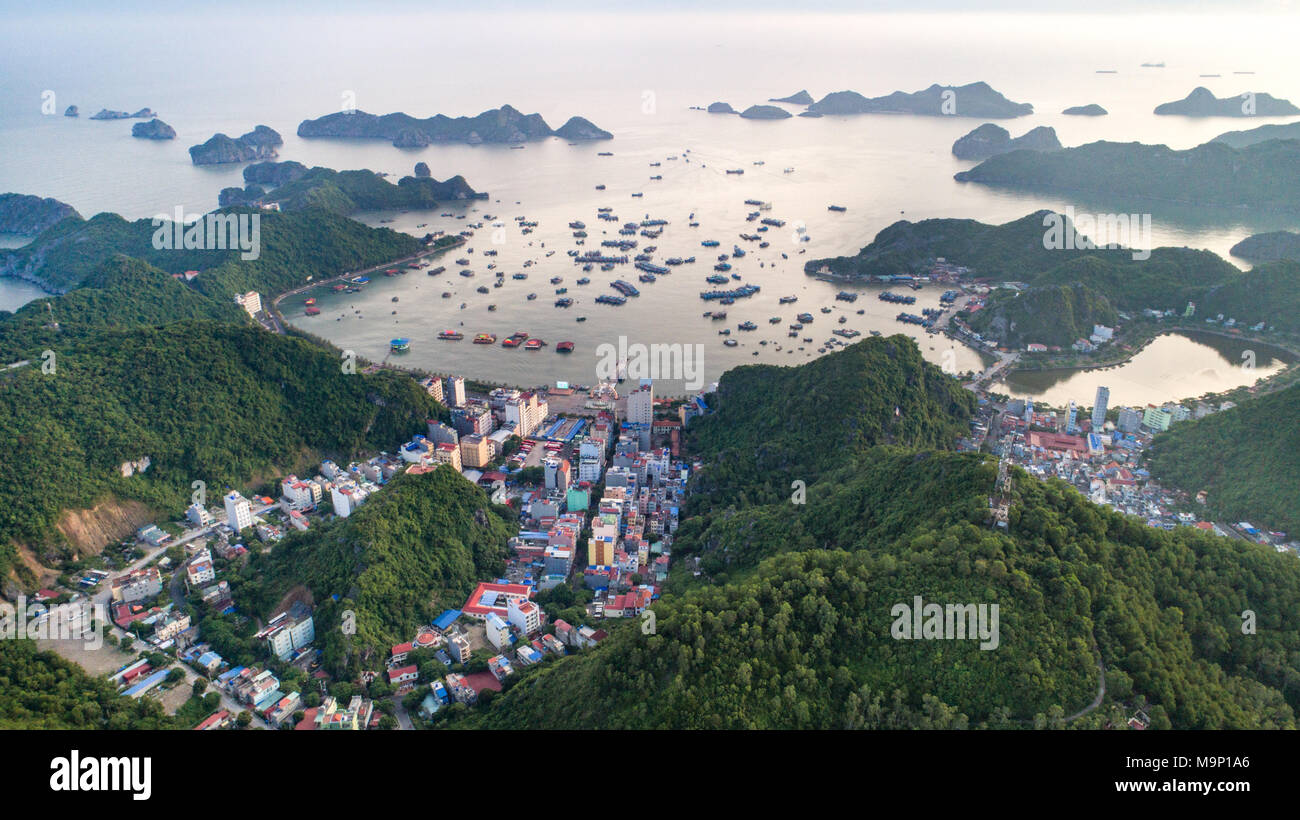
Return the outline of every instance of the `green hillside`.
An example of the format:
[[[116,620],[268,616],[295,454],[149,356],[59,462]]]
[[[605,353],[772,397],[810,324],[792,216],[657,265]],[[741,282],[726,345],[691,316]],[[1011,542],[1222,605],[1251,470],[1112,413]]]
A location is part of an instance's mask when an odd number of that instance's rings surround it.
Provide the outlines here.
[[[1235,408],[1199,419],[1181,422],[1156,438],[1150,452],[1151,471],[1159,480],[1184,489],[1193,494],[1206,489],[1211,509],[1232,521],[1248,519],[1254,523],[1300,535],[1300,388],[1292,387],[1241,403]]]
[[[311,592],[317,604],[317,636],[329,668],[359,670],[362,657],[369,658],[368,669],[387,656],[388,647],[412,638],[417,627],[428,624],[443,609],[460,607],[478,580],[499,576],[505,569],[506,542],[517,530],[513,515],[497,509],[486,494],[447,465],[429,473],[399,476],[346,520],[287,537],[271,553],[258,557],[248,573],[258,579],[249,591],[255,607],[268,614],[283,595],[301,583]],[[343,609],[356,612],[356,634],[346,639],[339,629],[326,626],[340,624]]]

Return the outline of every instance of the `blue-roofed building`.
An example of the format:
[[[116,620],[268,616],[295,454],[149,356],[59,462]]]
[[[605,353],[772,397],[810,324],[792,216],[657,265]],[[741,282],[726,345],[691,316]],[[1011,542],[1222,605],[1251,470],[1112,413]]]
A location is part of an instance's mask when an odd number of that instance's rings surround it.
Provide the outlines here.
[[[138,698],[163,681],[169,673],[169,669],[161,669],[153,673],[143,680],[126,690],[122,695],[134,698]]]
[[[448,628],[460,617],[462,611],[454,609],[448,609],[441,613],[431,624],[440,631],[444,631]]]

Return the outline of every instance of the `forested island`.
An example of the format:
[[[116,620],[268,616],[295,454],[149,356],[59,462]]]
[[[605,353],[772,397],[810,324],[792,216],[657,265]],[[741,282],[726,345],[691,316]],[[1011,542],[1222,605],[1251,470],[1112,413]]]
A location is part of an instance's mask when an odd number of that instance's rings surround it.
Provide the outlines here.
[[[853,91],[832,92],[809,106],[808,112],[822,115],[833,114],[900,113],[931,116],[946,116],[996,118],[1011,118],[1033,114],[1032,104],[1012,102],[983,81],[960,86],[947,86],[935,84],[925,89],[910,93],[897,91],[885,96],[869,98]]]
[[[307,168],[300,163],[290,161],[257,163],[244,168],[245,188],[225,188],[219,194],[220,207],[239,205],[262,207],[273,204],[283,211],[294,211],[306,208],[320,208],[339,214],[348,215],[361,211],[393,209],[431,209],[440,202],[486,198],[487,193],[475,191],[461,175],[442,181],[419,175],[403,177],[395,184],[376,173],[368,170],[337,171],[321,167]]]
[[[297,135],[308,138],[328,137],[385,139],[400,147],[421,147],[436,143],[454,142],[471,144],[492,143],[520,143],[555,136],[571,141],[610,140],[613,135],[599,128],[584,118],[576,116],[569,119],[559,129],[552,129],[539,114],[523,114],[507,104],[498,109],[491,109],[473,117],[449,117],[439,114],[421,120],[401,112],[383,115],[374,115],[358,110],[338,112],[315,119],[304,120],[298,127]]]
[[[1021,151],[991,157],[970,170],[956,173],[955,180],[1059,192],[1085,192],[1117,198],[1130,197],[1203,205],[1291,211],[1300,210],[1300,140],[1272,140],[1236,148],[1221,142],[1206,143],[1187,150],[1175,150],[1166,146],[1101,141],[1051,152]]]

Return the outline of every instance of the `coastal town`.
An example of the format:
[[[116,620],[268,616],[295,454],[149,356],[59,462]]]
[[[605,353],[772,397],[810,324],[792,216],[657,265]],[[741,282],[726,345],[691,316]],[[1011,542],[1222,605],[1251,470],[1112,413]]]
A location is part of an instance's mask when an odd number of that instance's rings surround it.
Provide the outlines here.
[[[486,689],[498,692],[518,669],[600,644],[610,619],[637,619],[654,603],[666,579],[687,481],[701,465],[679,457],[681,427],[709,410],[703,398],[656,400],[653,382],[611,382],[584,393],[559,386],[552,394],[503,388],[472,394],[461,377],[422,377],[422,389],[449,408],[450,424],[431,418],[426,431],[384,453],[344,465],[322,460],[313,476],[286,475],[278,482],[279,497],[228,491],[216,505],[196,500],[179,521],[145,525],[115,558],[106,550],[102,569],[86,569],[59,589],[43,589],[35,602],[80,608],[79,630],[90,629],[95,605],[106,614],[115,655],[134,657],[105,675],[125,698],[155,698],[173,708],[191,692],[215,707],[195,723],[198,730],[243,727],[307,730],[415,728],[452,703],[475,704]],[[360,681],[333,681],[322,667],[312,607],[297,599],[265,621],[239,608],[223,575],[254,552],[273,550],[286,534],[326,526],[354,515],[402,473],[419,474],[440,469],[454,470],[514,512],[520,529],[507,545],[510,556],[503,577],[482,577],[461,605],[447,610],[392,649],[382,675],[365,674]],[[198,625],[210,613],[254,625],[259,662],[242,664],[222,656]],[[575,406],[581,414],[552,414],[549,401]],[[570,592],[557,598],[551,594],[560,586]]]

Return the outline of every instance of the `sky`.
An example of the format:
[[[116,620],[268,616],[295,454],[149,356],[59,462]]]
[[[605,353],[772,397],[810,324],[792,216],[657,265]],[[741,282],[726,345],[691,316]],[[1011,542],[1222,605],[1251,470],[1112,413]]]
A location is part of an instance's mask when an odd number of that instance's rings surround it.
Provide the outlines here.
[[[363,8],[380,14],[411,10],[426,11],[444,8],[450,12],[519,10],[564,13],[616,13],[623,10],[641,13],[651,10],[716,12],[854,12],[1021,12],[1036,14],[1067,13],[1143,14],[1148,13],[1300,13],[1300,0],[1086,0],[1080,3],[1045,3],[1040,0],[842,0],[648,0],[475,0],[468,4],[462,0],[371,0]],[[182,15],[196,13],[183,6],[171,6],[151,0],[40,0],[0,0],[0,13],[7,17],[39,17],[76,13],[140,14],[154,16]],[[228,0],[219,7],[224,15],[243,5],[258,13],[301,10],[319,14],[335,10],[352,13],[361,10],[353,0]]]

